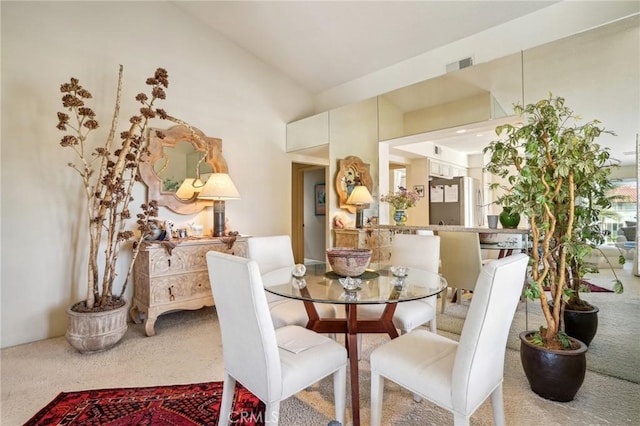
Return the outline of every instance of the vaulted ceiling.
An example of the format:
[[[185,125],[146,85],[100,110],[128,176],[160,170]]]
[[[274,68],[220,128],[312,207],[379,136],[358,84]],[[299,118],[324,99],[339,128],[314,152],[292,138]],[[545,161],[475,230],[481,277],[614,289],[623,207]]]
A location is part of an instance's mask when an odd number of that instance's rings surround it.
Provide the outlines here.
[[[177,7],[214,29],[242,48],[288,76],[313,96],[424,54],[525,16],[562,3],[561,1],[499,1],[495,0],[473,1],[450,1],[174,1]],[[640,127],[637,112],[640,108],[637,103],[626,108],[614,102],[615,107],[593,117],[602,118],[611,115],[608,128],[614,128],[621,137],[607,139],[605,145],[610,145],[614,157],[629,165],[636,163],[635,137]],[[638,52],[631,52],[627,64],[620,65],[638,68]],[[458,138],[458,150],[464,151],[467,140]],[[580,109],[574,106],[578,112],[591,113],[591,108]],[[636,11],[640,2],[620,2],[634,5]],[[598,81],[597,75],[584,80]],[[549,25],[564,25],[560,20]],[[549,28],[541,23],[541,32]],[[450,138],[452,144],[455,135],[443,136]]]
[[[197,2],[175,2],[179,7],[201,20],[265,62],[280,70],[314,94],[472,35],[551,5],[558,1],[297,1],[195,1]]]

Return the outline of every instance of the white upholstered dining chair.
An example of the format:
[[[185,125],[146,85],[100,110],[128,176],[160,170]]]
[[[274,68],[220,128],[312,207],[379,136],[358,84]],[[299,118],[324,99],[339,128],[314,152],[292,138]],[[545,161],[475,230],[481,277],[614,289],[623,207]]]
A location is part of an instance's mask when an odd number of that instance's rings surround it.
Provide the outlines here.
[[[224,367],[224,381],[219,421],[218,425],[225,425],[229,423],[236,380],[266,404],[265,425],[278,425],[280,402],[329,375],[333,375],[334,397],[336,420],[344,424],[345,406],[347,353],[345,348],[331,339],[300,326],[290,325],[275,329],[272,322],[258,265],[255,261],[210,250],[207,254],[208,270],[221,332]]]
[[[494,425],[505,425],[502,388],[506,342],[513,317],[518,303],[529,258],[523,253],[500,259],[485,265],[477,279],[473,298],[458,342],[425,330],[416,330],[392,340],[375,349],[370,356],[371,370],[371,426],[379,426],[382,421],[384,378],[389,379],[412,392],[452,412],[455,425],[468,425],[470,416],[490,396],[493,409]]]
[[[478,276],[483,266],[482,257],[478,233],[474,232],[438,231],[440,237],[441,269],[442,276],[447,280],[448,287],[454,290],[458,302],[460,302],[464,290],[473,291]],[[441,313],[445,312],[447,301],[447,293],[443,291],[441,299]]]
[[[248,249],[248,258],[257,262],[265,287],[276,284],[281,284],[291,278],[291,269],[295,264],[290,237],[286,234],[273,236],[254,237],[247,239]],[[285,298],[266,292],[270,312],[275,327],[279,328],[286,325],[296,325],[305,326],[308,321],[308,316],[302,301]],[[315,304],[319,316],[323,318],[334,318],[336,313],[334,306],[329,304]]]
[[[440,254],[440,238],[436,236],[403,234],[393,235],[390,263],[392,265],[409,267],[409,271],[413,267],[432,272],[438,273]],[[400,330],[400,334],[406,333],[424,324],[429,323],[430,330],[435,333],[436,329],[437,295],[426,298],[407,302],[397,303],[393,318],[394,326]],[[359,305],[358,310],[358,319],[368,319],[380,317],[386,305]],[[362,335],[358,334],[358,354],[361,354]]]

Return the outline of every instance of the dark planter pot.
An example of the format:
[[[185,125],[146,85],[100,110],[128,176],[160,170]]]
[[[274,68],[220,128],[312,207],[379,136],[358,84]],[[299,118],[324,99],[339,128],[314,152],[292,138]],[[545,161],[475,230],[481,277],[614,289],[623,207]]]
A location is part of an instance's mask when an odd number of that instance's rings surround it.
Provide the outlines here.
[[[499,216],[499,220],[503,228],[512,229],[516,229],[520,221],[520,214],[516,212],[512,212],[510,208],[504,207],[502,211]]]
[[[565,333],[579,340],[586,344],[588,346],[596,335],[598,324],[598,315],[599,309],[594,305],[592,310],[585,311],[569,309],[565,306],[564,315]]]
[[[541,397],[554,401],[567,402],[572,400],[584,381],[586,369],[586,352],[588,348],[583,342],[575,340],[580,344],[580,348],[575,350],[551,350],[530,343],[527,338],[533,331],[520,332],[520,354],[522,365],[532,390]]]

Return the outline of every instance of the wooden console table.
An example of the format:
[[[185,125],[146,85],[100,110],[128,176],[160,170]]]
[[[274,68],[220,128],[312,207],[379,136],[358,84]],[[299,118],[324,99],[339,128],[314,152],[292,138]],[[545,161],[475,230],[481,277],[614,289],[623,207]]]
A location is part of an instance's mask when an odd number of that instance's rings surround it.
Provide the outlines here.
[[[144,326],[147,336],[155,335],[154,325],[158,316],[166,312],[176,310],[193,310],[214,305],[209,279],[206,257],[207,251],[216,251],[244,257],[247,257],[247,237],[239,237],[234,238],[211,238],[185,239],[161,242],[144,242],[136,260],[133,272],[134,292],[130,315],[134,322],[140,324],[144,315]]]
[[[334,247],[344,247],[366,249],[372,249],[372,254],[371,262],[377,263],[389,261],[391,253],[391,242],[392,232],[388,229],[370,228],[351,228],[335,229],[335,234]]]

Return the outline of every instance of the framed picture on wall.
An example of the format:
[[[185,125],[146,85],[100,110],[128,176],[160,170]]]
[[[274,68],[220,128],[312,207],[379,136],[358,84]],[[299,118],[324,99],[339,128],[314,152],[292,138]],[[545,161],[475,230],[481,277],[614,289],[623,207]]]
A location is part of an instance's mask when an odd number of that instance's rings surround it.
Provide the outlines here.
[[[415,185],[414,184],[413,189],[420,197],[424,197],[425,196],[424,191],[424,185]]]
[[[325,184],[323,183],[321,184],[316,184],[314,193],[315,209],[315,215],[317,216],[326,215],[326,197]]]

